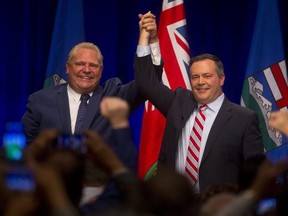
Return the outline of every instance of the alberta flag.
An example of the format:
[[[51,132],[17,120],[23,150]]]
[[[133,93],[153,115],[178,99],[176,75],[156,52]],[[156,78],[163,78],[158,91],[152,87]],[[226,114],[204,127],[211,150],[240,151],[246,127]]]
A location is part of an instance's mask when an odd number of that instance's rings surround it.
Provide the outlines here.
[[[286,63],[284,57],[284,53],[280,22],[279,18],[278,1],[270,0],[259,0],[257,14],[252,42],[246,73],[246,78],[243,85],[241,104],[254,110],[258,113],[260,120],[260,124],[265,150],[269,151],[287,142],[287,139],[278,132],[269,127],[268,120],[271,112],[283,109],[288,110],[288,93],[287,70]]]
[[[83,9],[82,0],[59,0],[58,2],[57,9],[52,38],[50,49],[49,57],[47,65],[46,77],[44,87],[46,87],[60,84],[61,83],[66,82],[67,78],[65,65],[67,59],[68,53],[73,46],[80,42],[83,42],[85,38],[84,23]]]
[[[163,83],[173,89],[180,86],[191,89],[188,75],[189,69],[189,46],[187,41],[186,28],[186,20],[184,10],[184,5],[183,0],[163,0],[162,10],[158,28],[158,32],[161,54],[164,61],[164,72],[162,78]],[[140,178],[148,178],[156,172],[158,156],[162,140],[162,137],[165,125],[165,117],[148,101],[146,101],[143,119],[141,137],[139,151],[139,165],[138,169]]]

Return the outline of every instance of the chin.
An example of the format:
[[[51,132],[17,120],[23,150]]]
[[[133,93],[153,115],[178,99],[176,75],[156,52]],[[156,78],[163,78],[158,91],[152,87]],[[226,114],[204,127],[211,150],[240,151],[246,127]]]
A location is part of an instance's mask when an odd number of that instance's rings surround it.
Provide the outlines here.
[[[198,98],[197,100],[199,102],[197,103],[206,104],[208,103],[207,100]]]

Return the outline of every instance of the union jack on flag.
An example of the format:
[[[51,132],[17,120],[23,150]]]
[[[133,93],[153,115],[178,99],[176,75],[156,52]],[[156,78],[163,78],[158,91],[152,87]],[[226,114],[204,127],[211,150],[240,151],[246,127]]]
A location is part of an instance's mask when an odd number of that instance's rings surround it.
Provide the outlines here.
[[[163,0],[162,9],[158,29],[158,34],[162,59],[164,62],[164,71],[162,77],[163,84],[174,90],[175,88],[180,87],[191,89],[189,75],[189,63],[190,57],[189,52],[189,45],[186,39],[187,38],[186,29],[186,21],[184,9],[184,4],[183,0]],[[140,178],[148,178],[155,173],[157,165],[158,155],[159,153],[166,121],[164,116],[148,101],[146,101],[143,117],[141,137],[139,151],[139,165],[138,170]]]

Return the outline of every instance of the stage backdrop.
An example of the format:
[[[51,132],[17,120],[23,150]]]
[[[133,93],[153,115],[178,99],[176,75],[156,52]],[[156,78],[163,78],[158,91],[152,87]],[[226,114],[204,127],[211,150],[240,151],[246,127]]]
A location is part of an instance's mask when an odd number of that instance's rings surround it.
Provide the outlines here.
[[[25,110],[28,95],[42,88],[44,84],[57,9],[59,0],[0,0],[0,71],[1,75],[0,84],[0,131],[2,135],[6,121],[19,121]],[[253,34],[258,0],[241,0],[237,1],[221,0],[185,0],[185,8],[188,32],[188,39],[191,56],[206,52],[218,55],[224,63],[226,76],[224,91],[227,97],[234,102],[239,103]],[[150,10],[159,18],[162,4],[162,0],[127,0],[123,1],[115,0],[105,1],[83,0],[83,20],[85,40],[92,42],[99,46],[104,56],[104,68],[102,81],[115,76],[119,76],[124,83],[133,79],[133,63],[138,37],[138,13],[144,13]],[[287,60],[288,28],[288,2],[284,0],[278,0],[279,4],[285,55]],[[141,107],[130,117],[136,144],[139,144],[143,107]],[[69,34],[79,34],[77,28]]]

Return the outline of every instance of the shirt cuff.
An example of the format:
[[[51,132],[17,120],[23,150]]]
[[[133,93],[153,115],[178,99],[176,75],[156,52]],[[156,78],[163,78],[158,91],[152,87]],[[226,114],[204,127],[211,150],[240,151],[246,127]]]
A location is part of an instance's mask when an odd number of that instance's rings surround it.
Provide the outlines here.
[[[161,55],[159,42],[158,41],[152,44],[150,44],[151,50],[151,54],[152,60],[154,65],[160,65],[161,61]]]
[[[143,57],[151,54],[151,51],[150,46],[142,46],[138,45],[137,48],[137,49],[136,53],[138,57]]]
[[[154,65],[160,65],[161,63],[161,56],[159,42],[156,42],[152,44],[149,44],[149,46],[141,46],[139,45],[138,44],[136,53],[138,57],[143,57],[151,54],[152,61]]]

